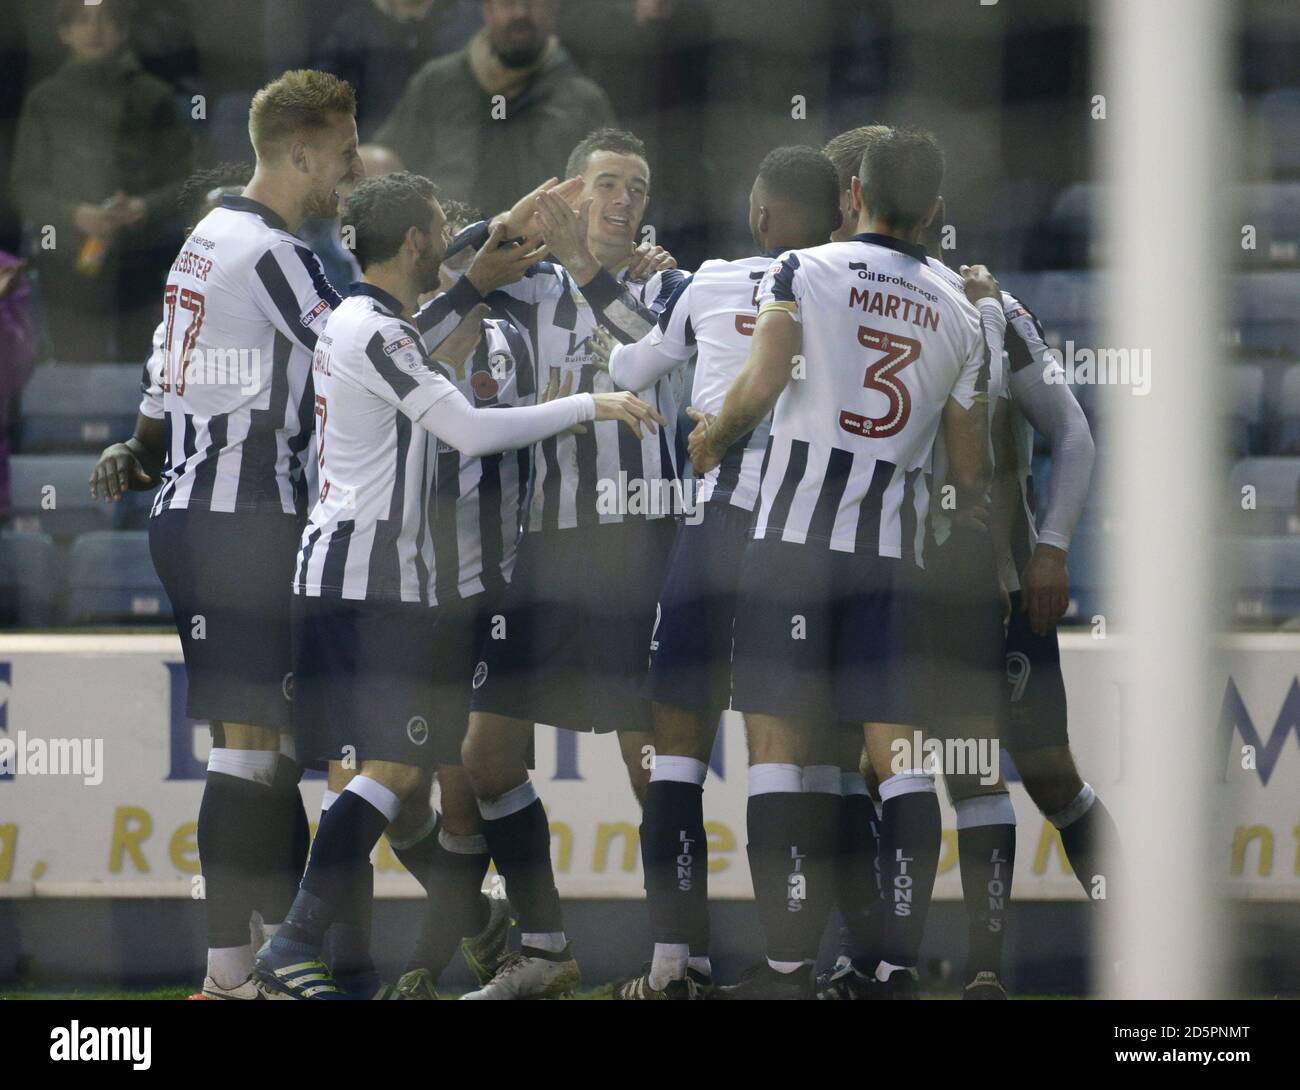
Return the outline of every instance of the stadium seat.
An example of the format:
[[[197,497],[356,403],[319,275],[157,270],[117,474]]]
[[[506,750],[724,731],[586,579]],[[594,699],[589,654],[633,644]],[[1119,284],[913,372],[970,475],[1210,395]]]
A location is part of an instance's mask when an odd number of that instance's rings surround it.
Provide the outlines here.
[[[54,604],[57,596],[59,560],[57,546],[48,534],[5,531],[0,534],[0,628],[45,628],[54,622]]]
[[[1300,176],[1300,88],[1290,88],[1271,92],[1259,99],[1258,116],[1263,123],[1267,141],[1272,153],[1272,172],[1278,176]]]
[[[1264,452],[1265,446],[1264,399],[1263,395],[1265,378],[1263,367],[1253,364],[1239,363],[1225,368],[1232,393],[1227,424],[1230,451],[1239,458]]]
[[[1274,435],[1270,445],[1272,453],[1280,455],[1300,454],[1300,364],[1291,364],[1285,369],[1281,380],[1278,399]]]
[[[1238,622],[1247,625],[1275,625],[1300,615],[1300,536],[1269,536],[1231,539],[1224,543],[1224,557],[1232,577],[1231,592],[1233,613]]]
[[[1232,289],[1233,315],[1231,321],[1229,341],[1245,351],[1255,353],[1282,353],[1300,357],[1300,309],[1296,306],[1300,295],[1300,271],[1269,271],[1239,274],[1233,278]]]
[[[1047,218],[1043,249],[1039,255],[1039,262],[1043,267],[1061,269],[1080,269],[1103,263],[1107,260],[1106,243],[1101,236],[1098,210],[1105,199],[1105,186],[1091,183],[1078,183],[1069,186],[1057,197]]]
[[[119,364],[45,364],[36,369],[22,396],[20,449],[25,453],[65,450],[100,450],[111,442],[131,434],[140,400],[140,368]]]
[[[1300,532],[1300,520],[1297,516],[1297,487],[1300,483],[1300,457],[1261,457],[1242,460],[1233,467],[1229,478],[1228,513],[1232,527],[1243,536],[1264,537]],[[1253,507],[1242,507],[1247,499],[1253,503]]]
[[[1238,186],[1236,190],[1237,216],[1233,223],[1236,236],[1233,243],[1239,253],[1240,263],[1250,267],[1294,266],[1300,262],[1300,183],[1262,183]],[[1236,225],[1249,225],[1255,228],[1254,249],[1242,249],[1241,227]]]
[[[85,534],[73,543],[68,562],[67,618],[70,624],[91,625],[126,623],[164,623],[170,621],[170,606],[164,590],[155,572],[150,554],[147,533],[140,531],[104,531]]]
[[[49,533],[57,539],[67,539],[86,532],[109,528],[114,520],[111,505],[90,498],[88,480],[96,460],[92,454],[63,455],[23,454],[13,456],[10,461],[13,519],[13,528],[20,531]]]

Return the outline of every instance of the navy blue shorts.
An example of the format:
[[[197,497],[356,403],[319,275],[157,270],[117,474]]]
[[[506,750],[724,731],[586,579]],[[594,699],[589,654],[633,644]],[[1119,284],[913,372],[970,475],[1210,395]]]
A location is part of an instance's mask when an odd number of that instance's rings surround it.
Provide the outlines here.
[[[923,667],[918,647],[924,620],[917,568],[899,559],[832,551],[823,546],[760,538],[749,543],[742,562],[733,654],[734,706],[739,711],[806,720],[819,724],[875,722],[920,725],[924,720]]]
[[[730,707],[732,642],[740,568],[753,516],[752,512],[722,501],[701,504],[702,521],[679,528],[659,599],[657,619],[651,643],[649,672],[641,692],[647,699],[679,707],[704,711],[718,711]]]
[[[489,589],[466,599],[440,600],[433,638],[433,654],[430,665],[434,684],[433,738],[432,743],[435,763],[439,765],[461,765],[461,749],[468,727],[472,679],[484,645],[492,633],[494,618],[502,617],[502,593]]]
[[[149,520],[149,543],[154,566],[170,600],[186,666],[188,696],[186,714],[192,719],[245,724],[285,732],[291,729],[292,660],[290,607],[293,574],[303,522],[296,516],[275,512],[255,513],[178,509],[166,510]]]
[[[473,679],[472,709],[578,731],[647,731],[652,728],[648,704],[640,695],[654,623],[656,603],[677,527],[675,520],[663,518],[523,534],[513,576],[504,598],[505,638],[487,640]]]
[[[990,534],[963,527],[954,527],[943,545],[927,543],[924,582],[927,603],[926,658],[930,681],[926,688],[932,697],[931,714],[941,718],[979,716],[1001,723],[1005,716],[1005,636],[996,560]]]
[[[1065,689],[1061,670],[1058,634],[1055,626],[1044,636],[1034,635],[1028,613],[1021,611],[1021,595],[1018,591],[1011,594],[1011,618],[1006,635],[1005,672],[1009,710],[1005,740],[1010,748],[1023,750],[1053,746],[1068,746],[1068,721]]]
[[[385,603],[296,595],[293,600],[294,642],[294,722],[298,760],[309,766],[353,756],[357,761],[380,760],[427,768],[436,764],[432,741],[435,701],[433,671],[436,610],[418,603]]]

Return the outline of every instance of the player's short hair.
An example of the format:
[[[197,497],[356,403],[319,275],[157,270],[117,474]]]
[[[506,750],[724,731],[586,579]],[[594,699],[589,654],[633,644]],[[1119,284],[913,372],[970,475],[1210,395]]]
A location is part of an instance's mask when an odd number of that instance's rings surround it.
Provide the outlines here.
[[[573,177],[584,172],[592,155],[599,151],[638,156],[648,162],[645,144],[631,132],[610,127],[605,127],[593,131],[575,146],[568,159],[565,170],[565,177]]]
[[[480,210],[465,202],[453,199],[442,199],[440,203],[450,229],[454,234],[470,224],[479,222],[485,218]]]
[[[764,158],[758,170],[756,180],[766,196],[785,202],[797,213],[813,234],[824,235],[834,231],[840,224],[839,194],[837,172],[831,160],[823,153],[809,146],[784,146],[772,150]]]
[[[896,230],[909,230],[921,223],[939,195],[945,164],[943,151],[933,133],[918,129],[895,128],[868,142],[858,170],[865,205],[876,219]]]
[[[260,89],[253,97],[249,115],[249,132],[251,141],[258,155],[295,135],[324,128],[338,114],[353,116],[356,111],[356,93],[349,83],[329,73],[303,69],[289,71]]]
[[[823,147],[823,152],[835,166],[838,178],[838,185],[841,192],[849,189],[852,177],[857,175],[863,156],[868,146],[872,141],[885,135],[891,131],[889,126],[882,124],[873,124],[852,129],[835,136]]]
[[[98,5],[104,15],[109,17],[120,29],[128,28],[133,12],[133,0],[100,0]],[[59,0],[55,16],[56,29],[62,29],[89,6],[85,0]]]
[[[376,263],[388,260],[397,254],[411,226],[428,231],[431,217],[429,203],[436,193],[435,184],[426,177],[406,171],[401,171],[361,181],[346,199],[341,216],[342,226],[354,229],[354,255],[363,270]]]

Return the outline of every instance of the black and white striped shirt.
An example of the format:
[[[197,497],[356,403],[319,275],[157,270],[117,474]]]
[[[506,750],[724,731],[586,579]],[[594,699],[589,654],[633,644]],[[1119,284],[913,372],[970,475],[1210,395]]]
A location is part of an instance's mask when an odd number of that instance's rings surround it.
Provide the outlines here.
[[[153,510],[270,511],[304,515],[313,486],[312,454],[313,412],[311,357],[319,333],[339,299],[311,250],[290,232],[275,211],[247,198],[229,195],[190,233],[167,276],[162,320],[147,371],[140,412],[169,424],[169,450]]]
[[[929,501],[926,478],[943,407],[950,396],[966,407],[987,396],[990,366],[978,314],[961,293],[927,266],[923,248],[888,236],[861,233],[853,239],[786,253],[770,266],[759,287],[759,313],[780,309],[802,324],[802,356],[777,402],[762,467],[754,537],[815,544],[838,551],[923,560],[925,522]]]

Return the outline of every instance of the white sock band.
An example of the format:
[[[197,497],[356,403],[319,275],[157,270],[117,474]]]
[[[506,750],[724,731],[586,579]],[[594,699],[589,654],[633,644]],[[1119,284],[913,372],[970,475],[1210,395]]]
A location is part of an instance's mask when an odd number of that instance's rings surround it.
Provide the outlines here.
[[[841,794],[845,797],[860,795],[864,796],[868,795],[865,776],[860,773],[840,771]]]
[[[215,748],[210,751],[206,770],[269,786],[273,782],[279,755],[278,751],[247,750],[223,748]]]
[[[823,793],[838,796],[842,794],[839,766],[831,765],[805,765],[802,770],[802,788],[805,793]]]
[[[1004,792],[999,794],[985,795],[956,801],[953,805],[956,813],[956,826],[958,830],[998,825],[1016,825],[1016,816],[1009,794]]]
[[[1095,792],[1091,785],[1085,782],[1082,789],[1073,801],[1066,807],[1055,814],[1048,816],[1048,820],[1059,830],[1068,826],[1083,816],[1092,806],[1096,798]]]
[[[290,760],[296,761],[296,748],[294,736],[287,734],[280,734],[279,750],[280,754]]]
[[[764,763],[751,766],[748,771],[748,795],[752,796],[769,793],[802,793],[803,787],[802,769],[798,765],[779,763]]]
[[[401,801],[391,789],[364,775],[357,775],[348,784],[345,791],[359,796],[383,814],[390,823],[395,820],[401,807]]]
[[[405,838],[395,838],[390,831],[386,834],[391,847],[395,850],[405,850],[414,846],[428,837],[434,830],[437,824],[437,815],[431,811],[422,825],[412,834]]]
[[[562,931],[553,933],[521,933],[521,945],[551,953],[558,953],[564,950],[567,944],[566,934]]]
[[[339,793],[327,788],[326,788],[322,795],[320,810],[323,815],[330,807],[339,797]]]
[[[669,781],[687,783],[702,787],[707,777],[708,767],[705,763],[690,757],[675,755],[656,756],[650,778],[650,782]]]
[[[498,820],[523,810],[533,803],[538,798],[534,783],[529,779],[494,800],[478,800],[478,806],[481,816],[486,820]]]
[[[447,851],[454,854],[468,855],[487,854],[488,850],[486,838],[483,834],[469,835],[452,835],[442,828],[438,835],[439,844]]]
[[[882,804],[890,799],[911,793],[934,793],[936,789],[934,776],[919,769],[912,769],[894,775],[882,782],[879,789]]]

